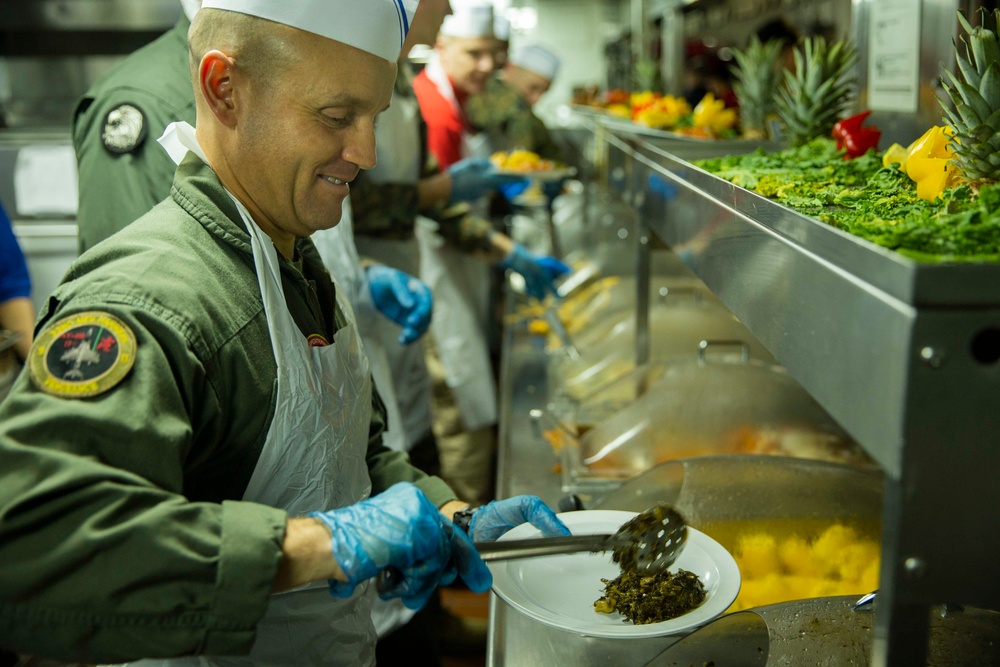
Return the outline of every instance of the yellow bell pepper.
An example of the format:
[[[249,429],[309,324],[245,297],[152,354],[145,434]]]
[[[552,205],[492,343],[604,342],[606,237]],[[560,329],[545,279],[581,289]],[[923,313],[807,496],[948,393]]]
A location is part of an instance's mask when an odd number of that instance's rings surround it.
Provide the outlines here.
[[[716,132],[724,131],[733,127],[737,119],[737,112],[733,109],[726,109],[724,100],[717,100],[712,93],[707,93],[693,110],[693,122],[695,126],[709,128]]]
[[[606,110],[610,115],[622,118],[629,119],[631,116],[631,110],[630,106],[623,104],[612,104],[606,107]]]
[[[941,196],[945,189],[957,185],[959,181],[958,169],[952,162],[954,152],[948,143],[954,132],[950,127],[935,126],[930,129],[912,145],[905,160],[905,171],[910,178],[917,183],[917,193],[920,198],[931,201]]]
[[[883,167],[887,167],[893,164],[899,164],[901,170],[905,170],[905,165],[909,152],[910,148],[903,148],[899,143],[893,143],[885,152],[882,159]]]
[[[690,107],[684,98],[667,95],[652,101],[645,107],[634,114],[634,122],[651,127],[664,129],[674,127],[681,121],[683,117],[691,112]]]

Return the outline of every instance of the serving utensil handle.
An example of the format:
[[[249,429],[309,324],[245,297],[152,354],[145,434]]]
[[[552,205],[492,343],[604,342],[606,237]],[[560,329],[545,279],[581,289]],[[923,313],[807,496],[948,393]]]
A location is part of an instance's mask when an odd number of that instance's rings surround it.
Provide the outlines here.
[[[475,546],[481,558],[488,562],[534,557],[575,553],[587,551],[599,551],[613,548],[613,534],[592,534],[585,535],[533,538],[514,540],[504,540],[493,542],[477,542]]]

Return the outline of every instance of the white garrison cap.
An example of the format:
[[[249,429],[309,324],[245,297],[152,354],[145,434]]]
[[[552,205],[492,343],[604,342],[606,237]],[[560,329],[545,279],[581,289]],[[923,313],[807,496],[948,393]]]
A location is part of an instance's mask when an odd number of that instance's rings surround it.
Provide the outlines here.
[[[200,7],[200,0],[180,0],[184,12],[189,20],[193,21],[194,18]]]
[[[538,45],[525,45],[515,49],[508,59],[511,64],[536,73],[550,81],[554,80],[560,65],[560,59],[552,52]]]
[[[419,0],[203,0],[202,9],[219,9],[255,16],[316,34],[352,46],[390,61],[396,62]]]
[[[498,40],[505,41],[509,41],[511,25],[509,20],[500,14],[495,14],[493,27],[494,35]]]
[[[452,14],[445,17],[444,21],[440,29],[440,34],[457,37],[477,38],[494,36],[494,14],[492,5],[469,1],[453,0],[452,5]]]

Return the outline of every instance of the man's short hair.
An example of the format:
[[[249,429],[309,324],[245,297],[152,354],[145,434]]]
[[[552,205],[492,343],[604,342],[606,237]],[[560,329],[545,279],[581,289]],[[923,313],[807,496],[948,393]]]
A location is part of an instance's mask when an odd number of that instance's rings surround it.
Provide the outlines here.
[[[203,8],[195,17],[188,34],[190,64],[193,80],[197,82],[197,70],[204,55],[212,50],[219,50],[233,57],[238,67],[253,81],[268,83],[278,79],[278,74],[287,68],[295,59],[294,49],[282,37],[282,25],[269,20],[240,13]]]

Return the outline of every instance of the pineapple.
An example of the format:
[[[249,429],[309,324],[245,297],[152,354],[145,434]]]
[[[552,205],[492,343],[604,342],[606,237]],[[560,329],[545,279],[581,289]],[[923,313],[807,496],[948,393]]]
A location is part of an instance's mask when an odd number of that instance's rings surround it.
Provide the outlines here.
[[[828,45],[824,38],[818,36],[804,40],[804,50],[795,49],[795,72],[785,71],[785,85],[777,93],[776,108],[785,128],[786,138],[793,146],[800,146],[817,137],[830,135],[833,126],[853,99],[856,78],[851,71],[858,56],[853,45],[845,41],[838,41]]]
[[[781,54],[782,42],[774,39],[762,44],[755,34],[745,50],[734,50],[734,57],[737,63],[734,73],[737,79],[734,89],[739,102],[740,120],[744,137],[748,139],[762,139],[766,137],[766,123],[768,116],[774,111],[774,99],[779,80],[778,60]]]
[[[992,13],[982,10],[982,27],[973,28],[960,12],[958,18],[966,34],[961,40],[965,46],[964,55],[956,41],[955,47],[958,76],[950,71],[945,72],[951,83],[944,86],[954,110],[942,103],[947,119],[955,131],[950,144],[956,154],[954,160],[962,177],[976,185],[1000,180],[1000,41],[998,37],[998,24],[1000,20],[1000,9]]]

